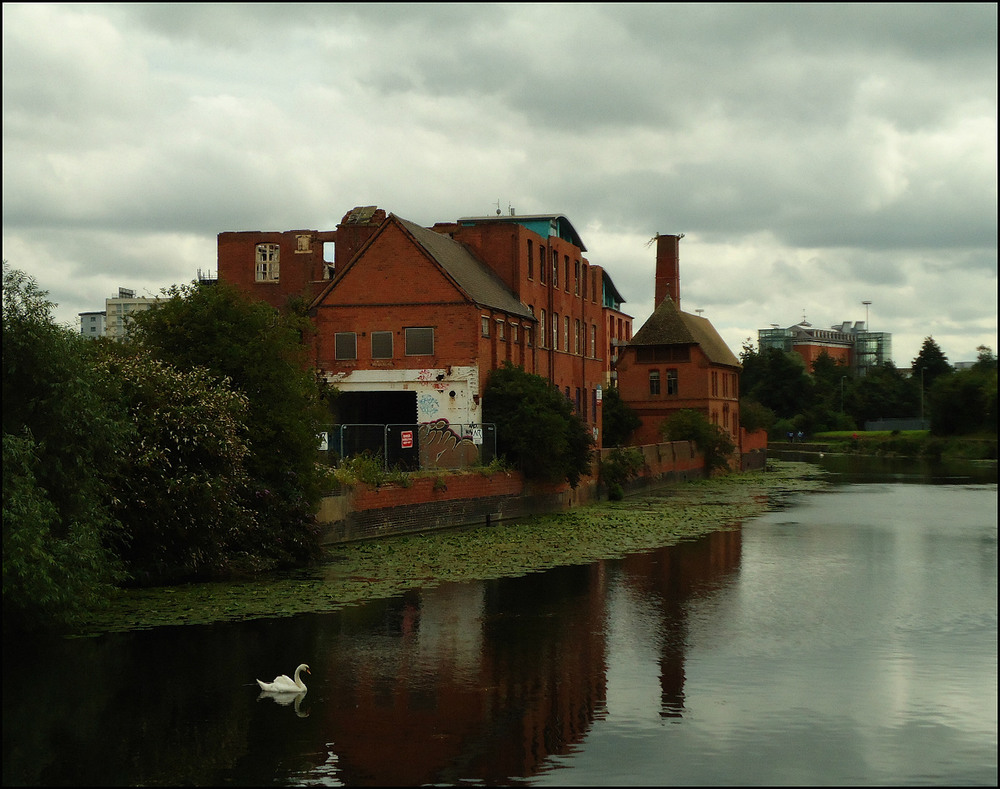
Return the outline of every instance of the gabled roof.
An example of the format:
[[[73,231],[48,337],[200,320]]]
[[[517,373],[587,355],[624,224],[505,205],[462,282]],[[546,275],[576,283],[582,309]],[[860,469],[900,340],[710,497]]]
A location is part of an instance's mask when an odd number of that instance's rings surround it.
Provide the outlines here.
[[[682,312],[670,298],[666,296],[643,325],[633,336],[628,346],[686,345],[698,344],[711,362],[728,366],[741,367],[739,360],[731,351],[708,319]]]
[[[447,236],[417,225],[394,214],[389,214],[380,227],[338,274],[313,300],[311,307],[319,306],[344,275],[353,267],[389,223],[398,223],[469,299],[479,306],[497,310],[529,320],[535,320],[529,308],[516,297],[494,271],[476,258],[466,247]]]
[[[528,307],[519,300],[496,273],[472,254],[466,247],[447,236],[391,214],[390,218],[397,220],[413,237],[417,242],[445,271],[468,296],[472,300],[479,305],[533,320],[535,319]]]

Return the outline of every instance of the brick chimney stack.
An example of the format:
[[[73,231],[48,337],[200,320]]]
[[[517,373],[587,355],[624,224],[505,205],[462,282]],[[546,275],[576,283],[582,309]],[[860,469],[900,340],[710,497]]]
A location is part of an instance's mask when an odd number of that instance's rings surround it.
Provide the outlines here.
[[[654,310],[662,302],[665,297],[669,296],[676,306],[680,309],[679,268],[679,241],[682,235],[669,235],[657,234]]]

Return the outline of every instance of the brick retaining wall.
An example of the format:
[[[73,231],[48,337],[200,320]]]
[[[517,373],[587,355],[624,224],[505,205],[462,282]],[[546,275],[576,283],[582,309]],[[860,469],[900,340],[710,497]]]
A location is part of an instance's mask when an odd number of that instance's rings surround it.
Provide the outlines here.
[[[485,474],[444,472],[436,477],[413,477],[411,485],[388,484],[375,487],[360,483],[338,496],[330,496],[323,500],[319,515],[323,528],[323,544],[334,544],[394,535],[473,525],[488,525],[501,520],[565,510],[597,500],[600,496],[596,476],[583,478],[575,489],[566,484],[527,483],[519,472]],[[703,474],[703,459],[690,442],[669,442],[636,448],[643,453],[645,468],[641,477],[629,483],[626,490],[633,491],[670,482],[701,478]],[[744,453],[741,464],[744,470],[763,467],[767,450]]]

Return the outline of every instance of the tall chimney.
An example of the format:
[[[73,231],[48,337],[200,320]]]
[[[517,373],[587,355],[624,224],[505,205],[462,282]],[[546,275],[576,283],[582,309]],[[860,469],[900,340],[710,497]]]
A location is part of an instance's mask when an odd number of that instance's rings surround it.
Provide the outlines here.
[[[680,309],[679,268],[679,245],[680,235],[666,235],[658,234],[657,241],[654,301],[654,309],[662,302],[665,297],[669,296],[676,306]]]

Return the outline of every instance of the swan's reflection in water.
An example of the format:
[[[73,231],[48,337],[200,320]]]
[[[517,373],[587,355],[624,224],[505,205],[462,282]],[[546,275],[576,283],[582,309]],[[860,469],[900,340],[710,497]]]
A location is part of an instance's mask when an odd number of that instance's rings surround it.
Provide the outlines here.
[[[277,704],[284,706],[294,705],[294,711],[297,716],[301,718],[308,717],[310,713],[308,709],[302,709],[301,704],[305,697],[307,692],[305,690],[297,693],[266,691],[261,691],[257,699],[258,702],[268,698],[272,700]]]

